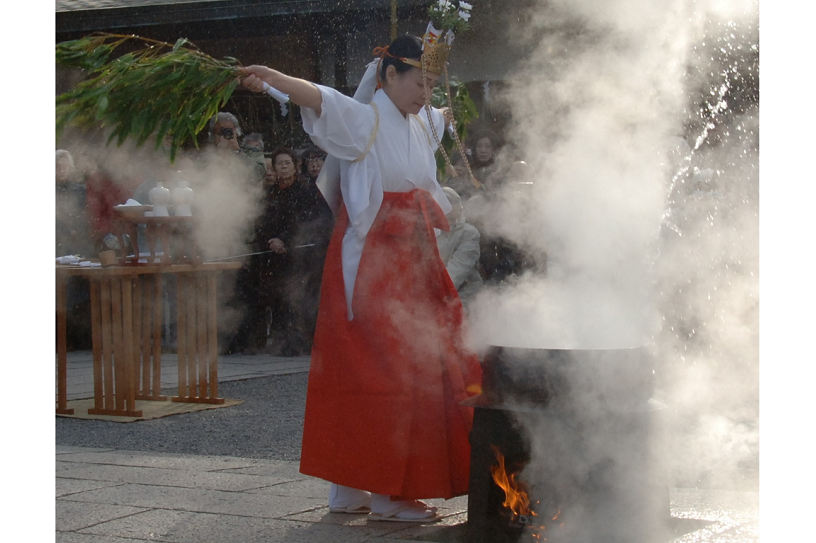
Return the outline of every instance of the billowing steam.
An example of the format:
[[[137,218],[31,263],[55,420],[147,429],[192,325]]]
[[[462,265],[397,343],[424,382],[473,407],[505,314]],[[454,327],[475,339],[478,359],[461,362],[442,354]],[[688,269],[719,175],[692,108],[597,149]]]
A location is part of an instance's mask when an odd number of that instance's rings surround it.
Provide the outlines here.
[[[167,152],[154,149],[149,143],[139,147],[127,142],[120,146],[112,143],[106,145],[104,137],[71,132],[59,144],[72,153],[80,177],[85,177],[95,172],[101,177],[105,178],[142,204],[150,205],[149,190],[158,183],[172,190],[182,181],[194,190],[194,237],[205,259],[226,257],[247,252],[246,241],[254,219],[259,215],[261,187],[258,181],[252,182],[252,165],[229,154],[223,154],[204,148],[199,151],[181,152],[171,164]],[[141,252],[148,252],[147,245],[140,247]],[[97,255],[82,255],[89,258]]]
[[[674,486],[704,484],[733,486],[756,467],[758,393],[758,101],[750,94],[757,89],[758,9],[756,2],[611,0],[542,0],[517,19],[512,39],[525,38],[528,55],[503,98],[514,115],[507,137],[536,174],[534,186],[509,183],[490,211],[489,233],[504,235],[535,255],[546,254],[547,268],[482,292],[470,309],[471,342],[478,350],[490,345],[578,349],[646,347],[652,354],[658,397],[666,406],[668,466]],[[528,427],[534,446],[532,465],[550,465],[553,451],[564,455],[545,428]],[[611,440],[582,454],[622,456]],[[583,406],[592,414],[599,406]],[[588,458],[588,465],[605,459]]]
[[[128,142],[118,147],[114,142],[106,146],[104,137],[68,132],[59,144],[73,155],[80,178],[103,178],[124,189],[123,193],[145,205],[151,204],[149,190],[159,184],[171,190],[183,183],[193,189],[192,216],[192,237],[198,251],[205,260],[228,258],[252,252],[247,244],[252,227],[261,210],[261,185],[253,171],[253,164],[228,153],[224,154],[207,148],[179,153],[172,164],[166,151],[156,150],[149,144],[137,147]],[[224,273],[219,280],[219,326],[224,330],[234,330],[242,316],[230,303],[235,287],[235,274]],[[150,247],[143,230],[139,238],[139,249],[146,260]],[[95,258],[96,254],[87,254],[84,258]]]

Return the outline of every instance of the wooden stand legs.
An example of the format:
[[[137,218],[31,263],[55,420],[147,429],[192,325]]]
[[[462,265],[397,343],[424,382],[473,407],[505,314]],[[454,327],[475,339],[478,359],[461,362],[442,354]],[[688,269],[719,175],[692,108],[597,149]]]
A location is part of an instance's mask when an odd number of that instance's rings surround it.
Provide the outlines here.
[[[90,286],[93,363],[93,406],[87,413],[96,414],[142,417],[142,411],[136,408],[136,400],[168,400],[161,392],[162,332],[163,310],[166,297],[163,282],[173,276],[176,282],[176,299],[178,375],[178,395],[170,398],[174,401],[220,404],[225,402],[218,395],[217,279],[221,271],[239,268],[240,264],[219,262],[188,265],[115,266],[103,268],[58,267],[56,284],[57,320],[57,414],[71,414],[75,411],[67,407],[67,283],[70,277],[88,277]]]
[[[57,373],[57,413],[62,414],[73,414],[74,410],[67,407],[67,291],[67,278],[63,275],[57,274],[56,287],[57,327],[57,356],[58,360]]]
[[[180,402],[223,403],[224,399],[218,397],[217,359],[216,280],[214,274],[189,273],[191,274],[178,274],[177,293],[178,318],[177,325],[178,379],[178,396],[171,398]]]
[[[94,407],[88,410],[89,414],[141,416],[143,412],[135,409],[137,374],[136,356],[137,340],[133,332],[133,293],[136,281],[135,275],[106,278],[94,278],[90,280],[91,296],[91,312],[93,336],[94,384]]]

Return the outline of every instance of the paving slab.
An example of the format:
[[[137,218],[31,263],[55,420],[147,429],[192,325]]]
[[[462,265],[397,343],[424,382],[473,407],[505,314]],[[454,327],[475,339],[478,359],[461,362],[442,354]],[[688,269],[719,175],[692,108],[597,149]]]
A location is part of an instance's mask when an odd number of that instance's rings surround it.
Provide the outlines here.
[[[217,514],[161,509],[153,509],[142,514],[98,524],[81,532],[87,534],[127,537],[142,540],[157,540],[165,542],[238,541],[244,542],[259,541],[267,539],[270,535],[281,531],[281,522],[273,519]]]
[[[72,479],[134,483],[146,485],[167,486],[232,491],[245,491],[266,488],[290,480],[284,478],[269,476],[245,475],[220,471],[204,471],[187,468],[170,468],[130,466],[76,462],[59,462],[56,471],[57,480]]]
[[[301,475],[297,478],[280,482],[277,484],[247,490],[248,493],[253,493],[283,496],[289,496],[308,497],[326,500],[329,494],[330,483],[329,482],[318,479]]]
[[[78,531],[95,525],[113,520],[128,517],[146,511],[146,508],[98,503],[91,504],[58,499],[56,506],[56,531]]]
[[[205,513],[193,513],[185,511],[153,510],[141,514],[96,525],[82,532],[100,535],[115,535],[141,539],[154,539],[176,543],[199,543],[203,541],[239,541],[243,543],[260,542],[333,541],[342,542],[369,541],[384,534],[382,529],[364,525],[347,526],[335,525],[326,525],[288,520]]]
[[[254,475],[280,477],[287,477],[294,481],[303,479],[305,477],[299,470],[299,462],[272,460],[265,459],[256,462],[249,466],[225,468],[228,472],[249,475]]]
[[[111,481],[97,480],[93,478],[84,479],[76,478],[63,478],[58,475],[56,479],[56,494],[57,498],[70,496],[70,495],[90,490],[116,485],[121,483],[117,481]]]
[[[164,510],[154,510],[135,515],[98,524],[81,532],[89,534],[127,537],[139,540],[157,540],[174,543],[194,543],[232,541],[244,543],[285,543],[334,541],[351,543],[366,541],[382,535],[382,531],[365,526],[334,526],[286,520],[219,514]]]
[[[72,495],[68,499],[74,501],[92,503],[104,503],[139,507],[209,513],[217,513],[264,518],[280,518],[284,516],[304,512],[323,506],[326,499],[275,496],[204,489],[198,489],[125,483],[121,485],[92,490]]]
[[[121,537],[106,535],[102,536],[93,534],[73,532],[57,532],[56,534],[55,543],[145,543],[146,540],[142,539],[123,538]]]
[[[60,455],[66,455],[86,452],[93,453],[108,452],[116,450],[114,449],[94,448],[78,446],[64,445],[56,445],[55,453],[58,459]]]
[[[285,517],[286,520],[318,524],[329,526],[364,529],[368,533],[378,536],[383,536],[404,530],[406,524],[398,523],[370,521],[368,515],[360,514],[347,514],[331,513],[325,503],[326,501],[324,497],[324,505],[317,509],[305,512],[292,514]]]
[[[672,519],[677,525],[689,527],[687,531],[675,539],[672,543],[695,543],[699,542],[734,543],[750,543],[759,541],[759,491],[738,491],[726,489],[686,488],[672,488],[670,494]]]
[[[183,455],[168,453],[128,451],[102,450],[84,449],[74,452],[59,454],[57,458],[58,462],[77,462],[95,464],[104,464],[126,466],[135,466],[174,469],[212,471],[251,467],[264,462],[252,459],[223,456],[205,456]]]
[[[380,541],[384,543],[432,542],[441,543],[466,543],[467,497],[429,501],[439,507],[444,520],[432,525],[373,522],[364,515],[329,514],[326,501],[329,483],[298,473],[298,462],[77,448],[60,448],[57,458],[57,541],[68,543],[123,543],[154,541],[177,543],[237,541],[275,543]],[[759,541],[757,492],[721,489],[673,488],[671,492],[671,543],[754,543]]]

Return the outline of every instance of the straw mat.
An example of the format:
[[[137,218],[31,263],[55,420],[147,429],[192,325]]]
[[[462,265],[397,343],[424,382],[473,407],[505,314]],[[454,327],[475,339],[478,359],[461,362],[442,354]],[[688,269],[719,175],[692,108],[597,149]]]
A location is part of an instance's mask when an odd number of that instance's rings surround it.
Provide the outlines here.
[[[152,400],[136,400],[134,409],[143,411],[141,417],[110,415],[88,414],[88,409],[93,408],[93,398],[71,400],[67,402],[67,407],[74,409],[74,414],[64,414],[58,413],[57,416],[92,420],[103,420],[115,422],[132,422],[152,419],[181,414],[234,406],[243,403],[243,400],[231,399],[226,399],[220,404],[175,402],[168,399],[160,401]]]

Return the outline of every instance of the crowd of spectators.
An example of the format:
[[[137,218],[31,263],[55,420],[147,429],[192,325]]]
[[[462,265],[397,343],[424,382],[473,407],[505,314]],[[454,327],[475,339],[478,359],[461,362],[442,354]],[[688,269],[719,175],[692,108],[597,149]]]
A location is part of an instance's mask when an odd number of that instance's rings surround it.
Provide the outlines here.
[[[506,190],[523,182],[531,182],[532,176],[521,168],[527,164],[522,161],[498,160],[503,144],[501,137],[491,130],[482,129],[475,131],[466,150],[470,173],[463,157],[457,151],[452,158],[452,164],[446,168],[444,179],[440,180],[449,191],[449,196],[459,203],[453,206],[461,208],[460,216],[454,219],[460,222],[455,228],[460,232],[458,239],[465,239],[463,222],[467,225],[469,245],[473,245],[474,233],[478,244],[474,265],[482,284],[498,285],[533,268],[543,271],[544,262],[536,262],[531,255],[491,226],[496,222],[496,203]],[[468,290],[463,300],[474,297],[476,288],[472,279],[468,283]],[[449,234],[439,238],[449,245],[453,237]]]
[[[234,172],[237,189],[261,195],[246,238],[230,249],[242,263],[240,270],[223,276],[228,285],[222,292],[223,300],[234,313],[226,329],[220,331],[222,349],[226,352],[265,352],[284,355],[308,354],[315,324],[324,256],[333,225],[333,217],[315,184],[326,154],[314,145],[297,150],[280,147],[270,149],[259,132],[244,133],[237,115],[221,110],[209,121],[207,145],[192,155],[196,171]],[[78,150],[60,149],[56,150],[56,256],[94,259],[104,249],[123,250],[120,243],[123,231],[114,207],[132,199],[142,203],[150,203],[150,190],[159,185],[172,186],[173,180],[146,173],[143,179],[134,179],[118,169],[106,152],[94,153],[91,146],[77,146]],[[68,286],[68,339],[70,349],[90,349],[89,291],[87,280],[73,277]],[[145,241],[140,235],[136,248],[145,252]],[[168,288],[166,303],[173,305],[172,288]],[[227,208],[216,213],[230,213]],[[172,325],[165,333],[172,335]]]
[[[237,277],[237,295],[245,311],[244,317],[228,347],[227,352],[256,352],[269,346],[273,352],[286,356],[308,354],[315,325],[324,257],[333,224],[332,214],[312,179],[298,172],[298,156],[292,149],[279,147],[270,154],[276,181],[264,186],[263,211],[256,221],[249,242],[252,253]]]
[[[247,174],[243,182],[261,195],[257,213],[243,242],[242,267],[227,278],[226,302],[235,315],[221,335],[223,353],[267,353],[287,356],[309,354],[317,315],[323,262],[333,226],[333,215],[315,184],[327,154],[314,144],[298,150],[282,147],[269,148],[259,132],[244,133],[238,117],[224,110],[213,117],[208,125],[208,143],[196,159],[204,170],[217,163]],[[502,141],[491,131],[478,131],[470,141],[468,157],[477,185],[472,182],[461,155],[454,155],[454,164],[439,178],[454,209],[448,217],[451,230],[437,232],[438,251],[466,307],[484,283],[498,283],[530,266],[530,260],[512,243],[486,230],[475,212],[468,216],[468,209],[489,203],[504,183],[507,173],[501,170],[496,159]],[[151,188],[162,182],[155,179],[127,179],[83,150],[79,161],[68,149],[56,150],[56,256],[75,255],[91,258],[117,240],[119,233],[114,206],[133,198],[146,203]],[[89,327],[87,284],[78,279],[69,287],[69,344],[75,348],[86,348]]]

